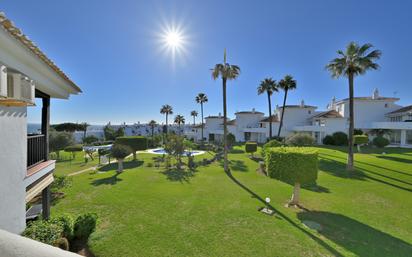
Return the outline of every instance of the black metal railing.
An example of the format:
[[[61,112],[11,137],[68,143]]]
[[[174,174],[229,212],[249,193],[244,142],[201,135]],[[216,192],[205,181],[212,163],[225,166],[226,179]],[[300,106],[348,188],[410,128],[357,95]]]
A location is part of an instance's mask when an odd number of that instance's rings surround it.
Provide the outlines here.
[[[45,161],[47,156],[46,149],[46,144],[45,135],[41,134],[37,135],[28,135],[27,142],[27,167],[29,168],[41,162]]]

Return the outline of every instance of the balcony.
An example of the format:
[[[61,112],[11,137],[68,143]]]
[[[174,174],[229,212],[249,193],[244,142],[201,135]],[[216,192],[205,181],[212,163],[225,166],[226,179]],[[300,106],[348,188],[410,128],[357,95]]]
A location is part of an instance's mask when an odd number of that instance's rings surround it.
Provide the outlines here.
[[[27,138],[27,166],[28,170],[38,164],[47,160],[47,148],[45,136],[44,134],[41,134],[37,135],[29,135]]]
[[[303,132],[321,132],[326,131],[326,127],[325,126],[315,125],[303,125],[299,126],[294,126],[293,129],[294,131]]]

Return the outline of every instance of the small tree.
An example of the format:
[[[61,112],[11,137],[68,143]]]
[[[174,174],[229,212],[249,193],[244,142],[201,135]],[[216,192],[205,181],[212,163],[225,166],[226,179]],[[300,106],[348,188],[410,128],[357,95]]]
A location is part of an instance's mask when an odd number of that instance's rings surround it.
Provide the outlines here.
[[[167,153],[175,158],[177,162],[177,168],[180,169],[181,165],[181,158],[184,153],[185,148],[184,139],[183,137],[174,134],[170,134],[167,139],[167,141],[164,148]]]
[[[246,142],[245,145],[245,150],[247,153],[251,153],[251,156],[254,157],[254,154],[257,150],[257,143],[255,142]]]
[[[294,190],[289,205],[299,205],[300,197],[300,185],[316,183],[318,170],[318,153],[314,148],[292,147],[275,147],[266,149],[266,165],[269,177],[294,185]]]
[[[49,142],[50,152],[55,152],[57,156],[57,159],[60,159],[60,154],[59,156],[60,151],[64,149],[68,146],[74,144],[74,140],[71,132],[63,132],[65,131],[60,132],[53,129],[50,130],[49,138]]]
[[[354,135],[354,144],[357,146],[358,152],[361,152],[361,146],[366,145],[364,144],[368,144],[369,140],[367,135]]]
[[[230,132],[227,136],[227,140],[228,148],[231,149],[232,149],[233,145],[237,142],[236,141],[235,135],[234,135],[231,133]]]
[[[388,139],[380,135],[378,136],[377,136],[372,140],[374,141],[372,141],[375,146],[379,148],[382,148],[386,146],[390,143]]]
[[[118,167],[117,172],[120,173],[123,171],[123,162],[126,157],[132,153],[132,151],[130,147],[124,145],[118,144],[114,144],[111,150],[111,155],[118,160]]]
[[[136,160],[136,151],[146,150],[148,147],[148,141],[146,137],[140,136],[124,136],[120,137],[117,137],[115,143],[115,144],[119,144],[127,146],[132,150],[133,156],[133,160]]]

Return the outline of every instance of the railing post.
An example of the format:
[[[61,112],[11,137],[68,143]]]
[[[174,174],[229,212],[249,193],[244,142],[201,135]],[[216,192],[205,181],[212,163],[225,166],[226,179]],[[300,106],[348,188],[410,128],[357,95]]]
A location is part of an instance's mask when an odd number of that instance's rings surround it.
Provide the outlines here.
[[[42,122],[41,127],[42,133],[44,136],[44,148],[43,150],[44,160],[48,160],[49,156],[49,133],[50,113],[50,97],[44,97],[46,96],[42,97]]]

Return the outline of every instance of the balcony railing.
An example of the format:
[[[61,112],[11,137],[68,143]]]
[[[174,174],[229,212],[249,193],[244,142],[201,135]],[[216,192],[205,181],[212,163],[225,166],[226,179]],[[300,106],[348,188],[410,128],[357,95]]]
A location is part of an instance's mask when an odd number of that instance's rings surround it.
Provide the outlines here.
[[[39,135],[29,135],[27,139],[27,166],[28,168],[32,167],[37,164],[46,160],[47,159],[47,155],[46,142],[45,135],[41,134]]]

